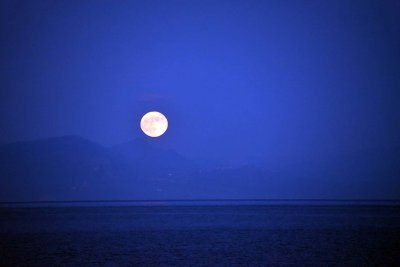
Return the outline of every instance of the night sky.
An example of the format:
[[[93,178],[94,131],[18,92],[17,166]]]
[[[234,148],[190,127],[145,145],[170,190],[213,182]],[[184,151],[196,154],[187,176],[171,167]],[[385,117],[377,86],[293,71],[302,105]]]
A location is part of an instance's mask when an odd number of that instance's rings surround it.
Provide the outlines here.
[[[377,1],[161,1],[1,1],[1,37],[0,143],[68,135],[77,135],[107,146],[125,142],[137,138],[147,138],[139,128],[140,117],[150,110],[157,110],[165,114],[169,121],[169,128],[165,135],[151,141],[162,147],[173,149],[185,156],[218,160],[226,163],[279,162],[286,160],[305,160],[375,148],[390,148],[400,145],[400,2],[395,0]]]

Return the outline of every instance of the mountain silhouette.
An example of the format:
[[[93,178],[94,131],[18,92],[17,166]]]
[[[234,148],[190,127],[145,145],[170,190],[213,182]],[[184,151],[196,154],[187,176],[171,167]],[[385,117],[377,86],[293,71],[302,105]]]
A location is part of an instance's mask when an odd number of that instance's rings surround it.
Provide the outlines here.
[[[144,199],[240,199],[263,198],[319,198],[323,196],[330,198],[369,198],[376,199],[383,198],[400,199],[400,148],[362,151],[313,162],[304,162],[288,169],[273,172],[264,167],[248,165],[228,168],[189,159],[172,150],[158,149],[145,140],[138,139],[111,147],[105,147],[77,136],[58,137],[26,142],[21,142],[0,146],[0,202],[17,201],[36,201]]]
[[[229,169],[218,168],[208,162],[191,160],[172,150],[167,150],[156,148],[143,139],[136,139],[129,142],[107,148],[85,139],[75,136],[59,137],[26,142],[21,142],[0,146],[0,201],[40,201],[114,199],[152,199],[244,197],[247,193],[250,197],[257,185],[253,181],[260,178],[260,174],[249,168]],[[258,186],[259,191],[263,188]]]
[[[173,150],[160,149],[153,146],[147,141],[143,139],[135,139],[129,142],[116,145],[110,148],[111,153],[120,161],[132,167],[145,173],[155,173],[176,172],[189,171],[196,167],[196,163],[184,157]]]
[[[0,147],[1,177],[1,187],[0,192],[1,200],[15,200],[20,201],[41,200],[72,199],[76,198],[85,199],[107,192],[111,192],[115,186],[114,179],[116,176],[120,180],[126,179],[131,174],[124,166],[114,159],[107,149],[99,145],[79,137],[71,136],[66,137],[45,139],[35,141],[14,143]]]

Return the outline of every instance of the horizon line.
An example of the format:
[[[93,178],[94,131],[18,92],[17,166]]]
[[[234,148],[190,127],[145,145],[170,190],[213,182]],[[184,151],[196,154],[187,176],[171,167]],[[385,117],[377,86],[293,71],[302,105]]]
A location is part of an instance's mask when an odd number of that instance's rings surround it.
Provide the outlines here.
[[[19,204],[50,204],[87,203],[128,203],[151,202],[252,202],[250,201],[257,202],[298,202],[302,201],[307,202],[354,202],[363,203],[361,202],[394,203],[399,202],[400,204],[400,199],[321,199],[314,198],[302,199],[289,199],[285,198],[263,199],[213,199],[208,199],[114,199],[106,200],[108,199],[88,200],[48,200],[26,201],[0,201],[0,205]]]

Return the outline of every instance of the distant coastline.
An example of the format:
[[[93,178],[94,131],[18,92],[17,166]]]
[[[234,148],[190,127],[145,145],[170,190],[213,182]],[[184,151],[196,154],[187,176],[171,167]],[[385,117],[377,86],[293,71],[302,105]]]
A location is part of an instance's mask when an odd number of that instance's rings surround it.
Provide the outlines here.
[[[25,207],[68,207],[91,206],[174,206],[178,205],[187,206],[207,206],[230,205],[263,205],[270,206],[291,205],[295,206],[302,205],[328,206],[345,205],[356,205],[367,206],[371,205],[376,206],[400,206],[400,200],[394,199],[132,199],[130,200],[72,200],[50,201],[32,201],[10,202],[0,202],[0,208]]]

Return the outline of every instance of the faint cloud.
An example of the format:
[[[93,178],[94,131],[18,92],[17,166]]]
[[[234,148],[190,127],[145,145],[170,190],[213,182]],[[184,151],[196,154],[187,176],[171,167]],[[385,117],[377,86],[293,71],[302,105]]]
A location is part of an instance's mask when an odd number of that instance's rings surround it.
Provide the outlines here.
[[[167,98],[165,95],[158,93],[145,93],[140,96],[140,100],[146,102],[156,102],[164,100],[168,99]]]

